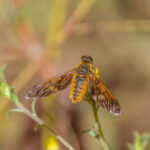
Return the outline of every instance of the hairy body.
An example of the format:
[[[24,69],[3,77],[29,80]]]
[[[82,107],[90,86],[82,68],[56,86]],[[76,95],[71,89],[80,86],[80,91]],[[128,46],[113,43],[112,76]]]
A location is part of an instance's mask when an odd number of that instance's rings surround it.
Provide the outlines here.
[[[91,64],[84,62],[86,63],[80,63],[76,69],[76,72],[72,79],[70,86],[70,99],[71,99],[73,103],[77,103],[77,102],[81,101],[87,90],[87,87],[89,79],[89,71],[91,68]]]

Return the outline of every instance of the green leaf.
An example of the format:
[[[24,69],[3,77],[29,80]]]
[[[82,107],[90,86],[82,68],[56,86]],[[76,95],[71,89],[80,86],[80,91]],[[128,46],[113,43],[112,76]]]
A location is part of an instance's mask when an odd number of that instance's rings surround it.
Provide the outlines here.
[[[8,111],[6,115],[7,119],[9,118],[12,112],[24,112],[23,109],[19,108],[13,108],[15,109],[10,109],[12,110]]]
[[[13,86],[10,88],[7,84],[4,76],[4,72],[6,67],[6,65],[2,65],[4,66],[1,66],[0,71],[0,77],[2,80],[0,83],[0,96],[10,99],[17,105],[19,102],[18,98],[14,92],[14,90],[15,86]]]
[[[87,133],[88,134],[93,137],[94,137],[99,140],[101,139],[100,135],[94,131],[90,129],[86,129],[88,130],[85,130],[81,133],[83,134]]]
[[[0,77],[2,80],[2,81],[6,83],[5,76],[4,78],[4,73],[6,66],[6,64],[5,64],[1,66],[0,71]]]
[[[134,135],[134,140],[133,144],[130,143],[128,144],[128,148],[131,150],[146,150],[146,148],[148,143],[149,137],[150,139],[150,134],[146,133],[141,134],[141,135],[137,132],[135,132]]]
[[[14,92],[14,90],[15,86],[12,86],[11,90],[10,88],[10,98],[14,103],[14,104],[18,105],[19,104],[19,100],[17,96]]]
[[[97,130],[98,130],[98,125],[99,124],[95,123],[91,125],[93,126],[92,127]]]
[[[10,98],[10,89],[6,82],[4,75],[5,67],[6,69],[6,63],[4,66],[3,64],[0,68],[0,79],[1,77],[0,86],[0,96],[7,98]]]
[[[6,83],[4,82],[0,82],[0,96],[7,98],[8,98],[12,97],[10,95],[10,89]]]

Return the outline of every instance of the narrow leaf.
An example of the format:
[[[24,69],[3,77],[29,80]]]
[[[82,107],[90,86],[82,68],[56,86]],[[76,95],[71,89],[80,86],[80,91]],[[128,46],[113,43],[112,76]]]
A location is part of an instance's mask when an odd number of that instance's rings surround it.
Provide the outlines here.
[[[131,150],[146,150],[147,145],[148,143],[149,137],[150,139],[150,134],[144,133],[140,135],[138,132],[135,132],[134,135],[134,140],[133,144],[129,143],[128,144],[128,148]]]
[[[14,104],[18,105],[19,101],[17,96],[14,92],[14,86],[10,89],[10,93],[11,99],[14,103]]]
[[[6,82],[4,75],[5,67],[6,69],[6,64],[5,64],[1,66],[0,71],[0,77],[4,83],[5,82]]]
[[[9,118],[12,112],[24,112],[23,109],[19,108],[13,108],[15,109],[10,109],[12,110],[8,111],[6,115],[7,119]]]
[[[10,98],[10,89],[6,83],[4,82],[0,82],[0,96],[7,98]]]
[[[92,126],[93,128],[98,130],[98,125],[99,124],[96,123],[92,124]]]
[[[87,133],[88,134],[93,137],[94,137],[99,140],[101,139],[99,134],[92,130],[88,129],[86,130],[85,130],[81,133],[83,134]]]

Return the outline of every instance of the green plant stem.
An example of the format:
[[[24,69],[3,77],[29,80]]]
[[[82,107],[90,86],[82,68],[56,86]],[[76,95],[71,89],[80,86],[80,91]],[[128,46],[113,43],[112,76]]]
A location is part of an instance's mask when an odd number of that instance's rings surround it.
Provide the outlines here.
[[[92,107],[95,120],[98,126],[98,131],[100,135],[101,139],[101,143],[103,144],[104,150],[109,150],[108,146],[103,133],[101,128],[100,123],[98,116],[98,106],[97,108],[96,104],[94,100],[92,104],[91,102]]]
[[[35,105],[37,101],[37,99],[34,99],[32,103],[31,108],[33,115],[38,115],[36,114]]]
[[[100,123],[98,116],[98,108],[99,108],[96,103],[90,96],[87,92],[85,99],[89,104],[90,102],[90,104],[92,107],[93,112],[95,120],[97,124],[98,128],[98,132],[100,136],[100,140],[104,148],[104,150],[109,150],[109,148],[104,136],[104,135],[101,128]]]
[[[61,142],[62,144],[68,148],[68,150],[74,150],[76,149],[72,147],[63,137],[59,135],[50,127],[42,120],[36,115],[35,108],[33,108],[35,105],[36,101],[35,99],[32,105],[32,110],[33,112],[30,111],[26,108],[19,102],[17,103],[17,107],[23,110],[23,112],[37,123],[39,123],[37,124],[45,127],[46,127],[47,130],[51,132],[53,136],[55,136],[57,140]]]

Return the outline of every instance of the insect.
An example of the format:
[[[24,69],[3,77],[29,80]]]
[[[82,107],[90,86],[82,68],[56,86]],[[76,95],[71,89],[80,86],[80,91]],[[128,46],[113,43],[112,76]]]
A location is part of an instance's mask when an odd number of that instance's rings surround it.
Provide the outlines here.
[[[110,92],[102,82],[96,75],[93,71],[93,61],[92,57],[88,56],[82,56],[80,62],[77,66],[77,67],[67,72],[58,75],[33,86],[32,88],[28,90],[25,96],[26,99],[38,99],[56,93],[56,92],[64,89],[70,85],[70,92],[69,96],[72,102],[73,103],[77,103],[81,101],[86,93],[87,91],[92,98],[92,99],[96,101],[98,105],[99,105],[105,109],[109,112],[115,115],[120,115],[121,109],[119,104],[117,100],[114,95]]]

